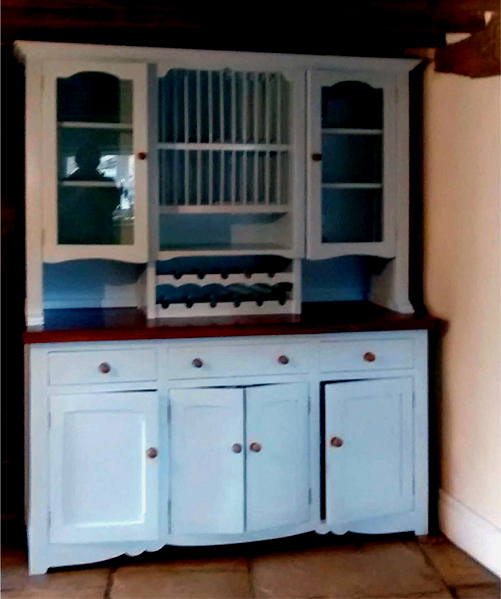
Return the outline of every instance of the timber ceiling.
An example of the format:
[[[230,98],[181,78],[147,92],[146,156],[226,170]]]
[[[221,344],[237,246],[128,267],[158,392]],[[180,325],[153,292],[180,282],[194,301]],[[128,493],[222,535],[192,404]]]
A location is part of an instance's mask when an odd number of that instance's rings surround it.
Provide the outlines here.
[[[151,0],[132,2],[105,0],[2,0],[2,41],[7,44],[17,39],[68,42],[252,51],[379,56],[400,56],[407,48],[444,47],[446,33],[459,32],[477,33],[485,28],[484,11],[499,11],[499,2],[495,0],[461,0],[341,1],[307,3],[259,2],[205,3],[189,2],[170,3]]]

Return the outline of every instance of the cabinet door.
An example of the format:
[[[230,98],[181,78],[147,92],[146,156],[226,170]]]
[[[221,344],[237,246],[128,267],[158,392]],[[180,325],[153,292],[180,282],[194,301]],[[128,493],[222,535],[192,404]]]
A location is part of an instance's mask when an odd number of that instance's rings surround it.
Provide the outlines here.
[[[241,533],[244,529],[244,459],[243,390],[235,388],[202,388],[198,389],[175,389],[170,391],[171,419],[171,532],[181,534],[226,533]]]
[[[147,142],[146,65],[66,62],[47,62],[44,68],[43,127],[44,261],[51,262],[78,259],[106,258],[134,262],[147,262]]]
[[[332,526],[382,516],[387,516],[411,510],[413,506],[413,404],[412,379],[403,378],[327,384],[325,388],[326,417],[326,489],[327,523]]]
[[[159,460],[163,459],[158,446],[158,398],[155,392],[134,392],[130,393],[63,395],[51,396],[50,459],[50,542],[55,543],[81,543],[150,540],[158,539],[158,508]],[[155,448],[161,454],[156,458],[150,449]]]
[[[310,517],[309,436],[308,387],[306,383],[253,386],[246,389],[247,443],[247,474],[246,478],[247,504],[247,530],[251,531],[296,524],[307,521]]]
[[[395,255],[395,216],[393,204],[396,191],[395,159],[396,155],[396,113],[395,109],[396,89],[394,76],[385,74],[355,73],[341,73],[326,71],[313,71],[309,73],[308,120],[308,217],[307,258],[322,259],[344,255],[357,254],[391,257]]]

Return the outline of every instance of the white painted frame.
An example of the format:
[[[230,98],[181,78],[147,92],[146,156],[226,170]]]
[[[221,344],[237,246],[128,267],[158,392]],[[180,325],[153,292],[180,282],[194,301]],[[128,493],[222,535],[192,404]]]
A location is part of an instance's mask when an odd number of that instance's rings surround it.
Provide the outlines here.
[[[44,208],[43,213],[44,232],[43,257],[44,262],[56,262],[81,259],[108,259],[139,263],[148,262],[148,195],[147,191],[148,179],[148,160],[135,160],[135,167],[134,244],[128,245],[59,245],[57,238],[58,181],[57,164],[57,79],[69,77],[79,72],[98,69],[122,79],[132,80],[133,89],[133,103],[132,130],[133,144],[132,151],[135,156],[140,152],[147,152],[148,145],[147,76],[146,65],[129,64],[99,63],[60,61],[43,63],[43,94],[42,177],[41,182]]]
[[[308,124],[307,149],[307,258],[314,260],[324,259],[347,255],[368,255],[390,258],[395,256],[396,213],[395,215],[397,182],[396,155],[397,149],[396,144],[398,135],[395,112],[396,94],[396,84],[394,74],[361,72],[308,71],[307,76],[308,97],[307,106]],[[345,81],[359,81],[383,90],[383,130],[382,134],[383,152],[382,207],[382,242],[350,243],[322,243],[322,161],[312,161],[312,154],[322,154],[321,101],[321,88]]]

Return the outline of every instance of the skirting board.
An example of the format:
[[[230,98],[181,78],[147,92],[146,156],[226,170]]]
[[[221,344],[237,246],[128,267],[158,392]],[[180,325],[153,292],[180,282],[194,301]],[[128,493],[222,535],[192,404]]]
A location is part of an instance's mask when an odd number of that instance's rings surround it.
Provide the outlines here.
[[[501,576],[501,530],[493,524],[460,502],[441,489],[439,495],[439,526],[441,531],[455,544],[498,576]]]

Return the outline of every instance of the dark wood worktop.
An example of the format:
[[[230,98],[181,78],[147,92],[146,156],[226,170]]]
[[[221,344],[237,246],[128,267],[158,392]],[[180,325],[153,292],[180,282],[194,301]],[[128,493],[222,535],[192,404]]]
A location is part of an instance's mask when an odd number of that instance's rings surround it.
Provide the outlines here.
[[[304,303],[302,315],[224,317],[180,319],[147,320],[142,312],[133,308],[45,310],[45,325],[38,327],[31,327],[23,333],[23,342],[27,344],[61,342],[132,340],[223,337],[269,335],[293,335],[327,333],[397,330],[430,329],[439,327],[442,321],[429,315],[402,315],[367,302]]]

